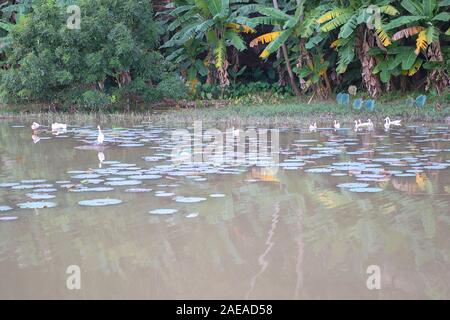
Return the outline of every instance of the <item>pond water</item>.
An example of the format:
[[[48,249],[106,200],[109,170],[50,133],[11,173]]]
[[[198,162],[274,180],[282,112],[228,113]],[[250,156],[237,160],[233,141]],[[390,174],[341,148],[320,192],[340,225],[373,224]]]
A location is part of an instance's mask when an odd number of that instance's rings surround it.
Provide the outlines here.
[[[171,139],[171,128],[142,123],[120,128],[105,125],[105,146],[94,145],[97,134],[96,126],[69,126],[69,131],[56,135],[46,132],[32,134],[29,123],[2,121],[0,127],[0,298],[87,299],[94,298],[155,299],[313,299],[354,298],[383,299],[450,298],[450,128],[442,125],[409,125],[385,131],[364,132],[324,129],[311,133],[299,129],[279,128],[279,149],[271,148],[270,154],[278,156],[277,162],[265,158],[250,162],[192,164],[185,161],[173,161],[171,155],[176,142]],[[67,268],[72,265],[80,266],[81,274],[81,290],[67,290]],[[379,266],[382,289],[368,290],[369,266]],[[250,139],[240,160],[256,158],[249,150]]]

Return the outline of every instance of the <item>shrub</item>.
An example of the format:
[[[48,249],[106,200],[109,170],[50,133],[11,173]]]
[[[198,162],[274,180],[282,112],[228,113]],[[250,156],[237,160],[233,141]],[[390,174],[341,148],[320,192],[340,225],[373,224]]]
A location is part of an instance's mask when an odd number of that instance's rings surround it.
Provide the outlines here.
[[[111,103],[110,93],[120,87],[120,92],[141,95],[144,101],[153,101],[167,95],[173,96],[183,96],[183,87],[173,81],[175,77],[161,55],[155,51],[159,44],[159,26],[153,20],[153,15],[149,1],[124,0],[120,1],[100,0],[94,1],[89,0],[69,1],[37,0],[33,2],[31,13],[23,17],[10,31],[8,36],[11,44],[6,54],[8,69],[1,71],[0,86],[0,95],[4,102],[13,101],[60,101],[64,104],[78,103],[90,107],[103,107]],[[81,22],[80,29],[69,29],[66,24],[69,15],[66,11],[68,3],[75,3],[81,8]],[[76,99],[73,95],[74,91],[82,94]],[[170,90],[169,85],[178,85]]]

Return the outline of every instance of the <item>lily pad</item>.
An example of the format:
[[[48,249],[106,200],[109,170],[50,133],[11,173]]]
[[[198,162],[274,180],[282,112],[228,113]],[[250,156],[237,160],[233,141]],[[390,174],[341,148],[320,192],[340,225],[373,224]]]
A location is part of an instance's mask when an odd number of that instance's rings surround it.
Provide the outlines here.
[[[24,209],[37,209],[52,208],[57,206],[57,204],[52,202],[49,202],[40,201],[36,202],[32,202],[20,203],[18,205],[19,208]]]
[[[0,188],[9,188],[20,185],[20,183],[0,183]]]
[[[342,188],[347,188],[351,189],[360,188],[365,188],[369,186],[369,184],[363,183],[340,183],[342,184],[338,184],[337,187]]]
[[[17,185],[15,186],[14,186],[10,189],[17,190],[21,190],[32,189],[36,187],[33,185]]]
[[[36,193],[48,193],[55,192],[58,190],[55,188],[37,188],[39,189],[34,189],[33,192]]]
[[[331,173],[333,170],[329,168],[309,168],[311,169],[306,169],[305,172],[310,173]]]
[[[176,209],[157,209],[149,211],[150,214],[159,215],[170,215],[175,213],[179,211]]]
[[[133,175],[129,176],[130,179],[143,180],[154,180],[159,179],[163,176],[159,175]]]
[[[123,143],[125,144],[120,144],[117,146],[122,147],[141,147],[145,145],[142,143]]]
[[[103,206],[116,205],[122,203],[122,200],[116,199],[112,199],[106,198],[108,199],[99,199],[85,200],[78,202],[79,205],[84,206],[92,206],[96,207],[97,206]]]
[[[217,193],[215,194],[210,194],[209,196],[212,198],[222,198],[227,196],[225,194],[221,194]]]
[[[150,192],[154,189],[146,188],[132,188],[125,190],[125,192],[130,193],[145,193]]]
[[[34,200],[43,200],[52,199],[56,197],[57,196],[49,194],[41,193],[28,193],[26,196]]]
[[[18,219],[18,217],[14,216],[3,216],[5,217],[0,217],[0,221],[14,221]]]
[[[370,188],[371,187],[366,187],[364,188],[355,188],[349,189],[349,191],[359,193],[375,193],[383,191],[383,189],[374,187]]]
[[[105,183],[105,185],[114,186],[129,186],[142,184],[142,181],[138,180],[122,180],[120,181],[109,181]]]
[[[176,195],[173,193],[160,191],[156,191],[158,192],[155,192],[155,196],[160,197],[170,197]]]
[[[97,187],[89,188],[85,187],[87,188],[79,188],[68,190],[71,192],[81,193],[82,192],[109,192],[114,190],[114,188],[108,187]]]
[[[174,202],[187,203],[196,203],[201,202],[206,200],[206,198],[200,197],[187,197],[179,196],[174,199],[176,201]]]
[[[5,205],[1,205],[0,208],[0,212],[3,212],[13,210],[13,208],[9,206]]]
[[[44,183],[48,180],[42,179],[37,179],[35,180],[22,180],[21,183],[24,184],[29,184],[40,183]]]
[[[71,176],[71,178],[76,179],[96,179],[102,176],[98,174],[79,174],[77,175]]]
[[[194,218],[198,216],[200,214],[197,212],[192,212],[194,213],[190,213],[186,215],[186,218]]]

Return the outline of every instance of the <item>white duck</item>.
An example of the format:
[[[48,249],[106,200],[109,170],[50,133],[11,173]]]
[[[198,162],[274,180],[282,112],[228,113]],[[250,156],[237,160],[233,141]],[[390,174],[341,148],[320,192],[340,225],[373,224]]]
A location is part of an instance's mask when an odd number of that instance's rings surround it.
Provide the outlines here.
[[[334,127],[336,130],[341,128],[341,126],[339,122],[336,121],[338,120],[334,120]]]
[[[40,137],[38,135],[34,134],[32,136],[33,143],[35,144],[39,142],[40,141]]]
[[[99,168],[102,168],[102,165],[105,160],[105,156],[103,152],[98,152]]]
[[[97,143],[98,145],[102,145],[104,141],[104,135],[101,130],[100,126],[96,127],[98,128],[98,132]]]
[[[384,120],[386,121],[391,125],[397,126],[401,126],[401,120],[397,120],[391,121],[389,117],[388,117]]]
[[[33,131],[38,130],[41,126],[41,125],[35,122],[33,122],[31,126],[31,128]]]
[[[234,125],[232,128],[233,136],[235,137],[239,136],[240,132],[240,131],[239,129],[235,129]]]
[[[60,123],[56,122],[51,125],[51,128],[53,132],[62,130],[63,131],[67,130],[67,124]]]
[[[309,125],[309,131],[312,132],[316,132],[317,130],[317,125],[315,121],[314,123]]]
[[[367,122],[362,123],[360,119],[358,121],[358,126],[361,128],[365,128],[369,129],[373,128],[373,124],[371,120],[369,118]]]
[[[389,131],[390,129],[390,123],[388,118],[386,118],[385,121],[384,125],[385,131]]]

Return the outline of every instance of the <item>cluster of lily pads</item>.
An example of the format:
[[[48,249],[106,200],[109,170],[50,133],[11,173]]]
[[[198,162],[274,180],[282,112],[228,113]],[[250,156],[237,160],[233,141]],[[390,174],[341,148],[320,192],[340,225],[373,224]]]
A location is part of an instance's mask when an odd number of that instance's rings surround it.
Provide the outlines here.
[[[386,182],[395,177],[407,178],[428,170],[444,170],[450,168],[450,160],[440,161],[435,160],[437,156],[443,157],[450,152],[449,148],[430,148],[428,144],[437,142],[444,145],[450,141],[447,127],[439,127],[431,130],[425,127],[405,127],[392,132],[388,135],[362,134],[346,131],[330,131],[319,133],[326,139],[300,139],[280,149],[278,153],[280,161],[274,159],[271,154],[259,154],[254,150],[246,152],[225,149],[222,154],[207,158],[200,162],[191,162],[195,155],[195,146],[200,147],[200,156],[209,143],[200,141],[195,134],[185,145],[188,160],[180,162],[173,158],[173,149],[180,146],[180,142],[172,140],[169,128],[157,127],[148,128],[145,124],[129,129],[120,128],[105,130],[106,145],[99,146],[92,143],[96,137],[96,131],[88,127],[80,127],[67,132],[67,137],[71,136],[82,144],[76,150],[93,150],[101,154],[109,148],[150,148],[150,154],[142,157],[140,165],[112,160],[106,160],[104,156],[99,158],[100,164],[98,168],[94,168],[67,171],[67,176],[58,181],[49,182],[45,179],[25,180],[18,182],[1,182],[0,188],[15,191],[24,191],[28,200],[15,205],[20,209],[44,209],[57,207],[57,203],[53,202],[58,191],[86,194],[86,198],[77,203],[81,206],[95,207],[117,205],[124,202],[120,199],[87,196],[93,193],[107,194],[121,187],[125,193],[149,193],[155,197],[171,199],[174,203],[187,204],[204,202],[209,199],[226,197],[226,194],[216,193],[200,196],[178,195],[166,187],[176,187],[184,183],[196,184],[206,181],[212,176],[225,175],[241,175],[248,172],[252,167],[269,168],[276,168],[287,172],[302,171],[306,174],[324,174],[345,179],[335,186],[344,192],[365,193],[376,193],[384,190],[380,183]],[[18,217],[1,215],[15,209],[8,205],[0,204],[0,221],[13,221]],[[174,208],[154,208],[149,210],[149,214],[160,215],[175,214],[178,210]],[[371,135],[376,142],[361,146],[359,136]],[[239,142],[245,147],[252,143],[260,143],[254,138]],[[243,179],[243,182],[255,182],[259,179]],[[186,216],[192,218],[199,214],[194,212]],[[386,142],[389,136],[394,143]],[[409,144],[399,142],[407,139]]]

